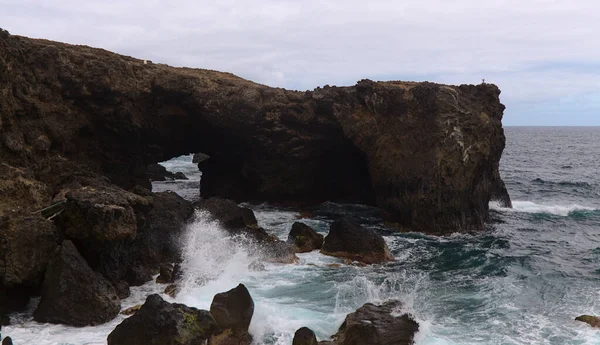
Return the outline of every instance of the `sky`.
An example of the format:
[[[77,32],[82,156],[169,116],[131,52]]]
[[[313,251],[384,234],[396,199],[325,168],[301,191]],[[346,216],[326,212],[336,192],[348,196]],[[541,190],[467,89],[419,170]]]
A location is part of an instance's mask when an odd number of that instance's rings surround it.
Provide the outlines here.
[[[501,100],[507,107],[503,123],[507,125],[600,125],[600,0],[283,0],[173,0],[169,1],[135,0],[0,0],[0,26],[14,34],[98,47],[123,54],[171,65],[213,69],[231,72],[244,78],[275,87],[304,90],[324,85],[354,85],[359,79],[422,81],[456,84],[478,84],[483,80],[497,84],[502,91]]]

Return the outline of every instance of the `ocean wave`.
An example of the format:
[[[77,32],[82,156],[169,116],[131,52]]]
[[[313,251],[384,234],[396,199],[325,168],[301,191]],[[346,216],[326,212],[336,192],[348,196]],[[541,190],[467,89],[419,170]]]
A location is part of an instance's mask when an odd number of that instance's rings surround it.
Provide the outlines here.
[[[537,184],[548,185],[554,185],[568,187],[575,187],[590,188],[593,186],[586,182],[576,181],[559,181],[557,182],[544,180],[540,178],[535,178],[532,182]]]
[[[538,204],[531,201],[512,201],[513,209],[503,207],[497,202],[490,202],[490,209],[506,212],[515,212],[537,214],[549,214],[566,217],[569,216],[584,216],[591,213],[599,213],[600,209],[592,207],[575,204],[567,205],[550,205]]]

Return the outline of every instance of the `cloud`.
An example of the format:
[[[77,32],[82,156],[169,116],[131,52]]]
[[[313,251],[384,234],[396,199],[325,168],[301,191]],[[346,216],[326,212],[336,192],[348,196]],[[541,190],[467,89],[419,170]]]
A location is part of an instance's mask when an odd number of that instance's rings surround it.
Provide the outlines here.
[[[558,0],[454,1],[440,0],[400,1],[266,0],[244,1],[240,0],[208,1],[176,0],[169,2],[155,1],[75,0],[0,0],[0,25],[14,33],[100,47],[121,53],[173,65],[225,70],[264,84],[295,89],[311,89],[322,84],[339,85],[353,84],[361,78],[439,81],[449,83],[478,83],[483,78],[502,87],[502,100],[509,105],[532,104],[599,91],[600,45],[595,44],[600,27],[596,14],[600,11],[600,4],[594,0],[562,1]]]

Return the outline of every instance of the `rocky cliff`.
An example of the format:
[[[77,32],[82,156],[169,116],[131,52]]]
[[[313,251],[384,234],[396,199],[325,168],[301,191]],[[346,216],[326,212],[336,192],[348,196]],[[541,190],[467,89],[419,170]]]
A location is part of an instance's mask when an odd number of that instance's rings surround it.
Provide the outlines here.
[[[28,211],[45,206],[76,178],[101,175],[125,190],[137,185],[150,186],[145,174],[146,166],[178,155],[199,152],[207,153],[211,158],[201,163],[203,196],[219,196],[237,200],[309,203],[331,200],[363,203],[381,206],[389,220],[403,229],[435,233],[480,229],[488,219],[488,202],[494,198],[510,203],[497,167],[506,141],[501,123],[504,107],[499,100],[500,90],[493,84],[450,86],[429,83],[360,81],[352,87],[325,87],[303,92],[268,87],[239,78],[231,74],[207,70],[169,67],[111,53],[104,50],[1,34],[0,39],[0,161],[27,183],[0,190],[0,213]],[[31,197],[14,200],[20,193],[29,193]],[[15,185],[15,178],[0,182]]]

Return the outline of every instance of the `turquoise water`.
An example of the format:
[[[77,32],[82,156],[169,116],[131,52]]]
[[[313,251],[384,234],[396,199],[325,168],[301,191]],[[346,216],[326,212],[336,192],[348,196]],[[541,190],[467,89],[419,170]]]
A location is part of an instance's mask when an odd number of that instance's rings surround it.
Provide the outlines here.
[[[254,258],[254,249],[239,239],[228,237],[217,224],[208,221],[205,215],[198,212],[185,237],[185,277],[182,290],[176,301],[201,308],[208,308],[215,293],[227,290],[242,282],[247,286],[255,301],[256,309],[250,329],[256,344],[290,344],[294,330],[303,326],[312,327],[321,341],[336,332],[346,314],[365,303],[394,298],[404,301],[404,311],[412,314],[421,324],[416,344],[600,344],[600,332],[573,320],[580,314],[600,314],[600,167],[600,128],[506,128],[507,146],[501,165],[501,172],[514,203],[514,209],[505,209],[491,203],[493,223],[479,235],[426,236],[418,233],[398,234],[386,230],[371,208],[354,205],[325,204],[314,215],[313,219],[300,219],[326,235],[330,221],[342,214],[351,214],[384,235],[397,261],[385,265],[328,267],[332,263],[342,263],[338,259],[324,256],[316,252],[299,254],[300,263],[296,265],[267,264],[264,272],[252,272],[246,267]],[[107,335],[122,318],[106,325],[81,329],[35,324],[24,314],[17,317],[17,325],[3,329],[5,335],[13,335],[16,344],[104,344]],[[274,208],[267,205],[251,205],[261,225],[284,240],[299,215],[296,210]],[[199,175],[191,163],[191,155],[164,163],[169,169],[190,174],[193,180],[154,185],[157,190],[172,189],[189,198],[197,197]],[[139,303],[148,293],[161,290],[164,286],[148,285],[134,289],[134,295],[124,302],[124,307]]]

